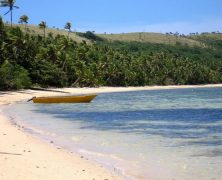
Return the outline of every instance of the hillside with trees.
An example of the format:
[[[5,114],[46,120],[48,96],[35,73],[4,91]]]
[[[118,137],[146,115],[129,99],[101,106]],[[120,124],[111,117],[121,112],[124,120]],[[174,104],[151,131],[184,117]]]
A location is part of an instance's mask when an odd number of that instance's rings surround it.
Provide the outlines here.
[[[109,40],[103,36],[97,35],[89,31],[85,33],[74,33],[70,31],[71,23],[66,23],[65,26],[66,31],[63,30],[61,34],[57,33],[50,33],[47,28],[47,23],[43,21],[34,29],[39,29],[38,33],[30,30],[30,26],[27,26],[27,17],[23,16],[19,21],[25,25],[15,26],[10,26],[5,24],[0,17],[0,90],[36,87],[81,87],[85,86],[89,87],[108,86],[133,86],[156,85],[171,85],[222,83],[222,40],[214,36],[220,37],[220,34],[212,36],[211,33],[204,35],[196,35],[185,37],[197,43],[191,45],[177,41],[175,44],[143,42],[139,39],[136,41]],[[72,37],[73,33],[78,39],[82,39],[81,41],[75,41]]]

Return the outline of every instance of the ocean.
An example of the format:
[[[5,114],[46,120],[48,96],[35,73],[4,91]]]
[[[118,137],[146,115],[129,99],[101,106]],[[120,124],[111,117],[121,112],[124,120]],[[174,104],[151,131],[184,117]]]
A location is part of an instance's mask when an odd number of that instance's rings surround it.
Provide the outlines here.
[[[126,179],[170,180],[222,180],[222,88],[195,88],[190,89],[153,90],[112,93],[100,93],[90,104],[34,104],[30,102],[20,102],[6,107],[4,111],[13,119],[24,126],[26,131],[48,142],[53,141],[56,146],[62,147],[79,154],[102,165]]]

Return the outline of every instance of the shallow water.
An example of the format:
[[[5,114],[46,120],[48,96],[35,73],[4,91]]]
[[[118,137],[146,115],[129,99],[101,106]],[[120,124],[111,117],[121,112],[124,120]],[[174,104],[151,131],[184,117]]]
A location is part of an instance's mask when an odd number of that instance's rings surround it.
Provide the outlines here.
[[[168,180],[177,179],[181,180],[206,179],[222,179],[222,88],[199,88],[196,89],[160,90],[114,93],[108,93],[100,94],[91,104],[59,104],[49,105],[26,103],[21,103],[12,105],[5,109],[9,115],[29,127],[28,131],[37,135],[46,140],[52,140],[58,145],[79,153],[88,158],[97,161],[112,170],[128,179],[141,179]]]

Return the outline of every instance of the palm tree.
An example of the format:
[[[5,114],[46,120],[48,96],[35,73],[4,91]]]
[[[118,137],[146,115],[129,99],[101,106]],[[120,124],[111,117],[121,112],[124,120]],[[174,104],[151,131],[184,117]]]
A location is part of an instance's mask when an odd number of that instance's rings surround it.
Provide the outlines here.
[[[43,21],[39,24],[39,28],[42,29],[43,29],[44,33],[44,39],[45,37],[46,32],[45,31],[47,27],[47,25],[45,21]]]
[[[12,26],[12,14],[13,8],[17,8],[18,10],[19,7],[14,5],[16,1],[17,0],[0,0],[0,7],[9,7],[9,11],[4,14],[5,15],[9,13],[10,11],[11,17],[11,28]]]
[[[23,23],[21,24],[25,23],[25,30],[27,30],[27,26],[28,22],[29,19],[27,15],[22,15],[20,18],[19,23]]]
[[[64,27],[64,28],[68,30],[68,38],[71,31],[71,26],[72,26],[70,22],[67,22]]]

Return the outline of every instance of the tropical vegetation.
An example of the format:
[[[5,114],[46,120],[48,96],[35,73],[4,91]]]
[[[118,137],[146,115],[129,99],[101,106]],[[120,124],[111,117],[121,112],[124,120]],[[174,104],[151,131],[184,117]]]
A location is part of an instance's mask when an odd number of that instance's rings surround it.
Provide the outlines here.
[[[38,25],[41,30],[42,28],[44,36],[44,39],[46,35],[46,31],[47,25],[45,21],[40,21],[42,22],[38,24],[40,25]]]
[[[72,26],[70,22],[67,22],[64,27],[64,29],[68,30],[68,38],[71,31],[71,28]]]
[[[10,9],[3,15],[8,15],[6,14],[10,13],[11,26],[12,26],[13,16],[13,9],[16,8],[18,9],[19,7],[15,5],[16,0],[0,0],[0,7],[7,7]]]
[[[97,36],[94,32],[78,33],[78,34],[89,40],[78,43],[66,35],[54,35],[45,31],[47,27],[46,22],[42,21],[39,26],[44,32],[39,34],[35,33],[24,32],[17,26],[7,26],[3,21],[0,17],[0,90],[27,88],[35,86],[46,87],[81,87],[85,86],[89,87],[104,86],[133,86],[156,85],[171,85],[194,84],[222,83],[222,40],[211,38],[207,36],[202,36],[188,37],[195,39],[204,44],[204,47],[200,46],[189,46],[185,44],[178,43],[174,44],[158,44],[138,41],[138,42],[113,41],[107,40],[103,37]],[[71,23],[67,24],[66,28],[71,34]]]
[[[20,18],[19,23],[24,24],[25,24],[25,31],[27,31],[27,26],[29,18],[27,15],[22,15]]]

